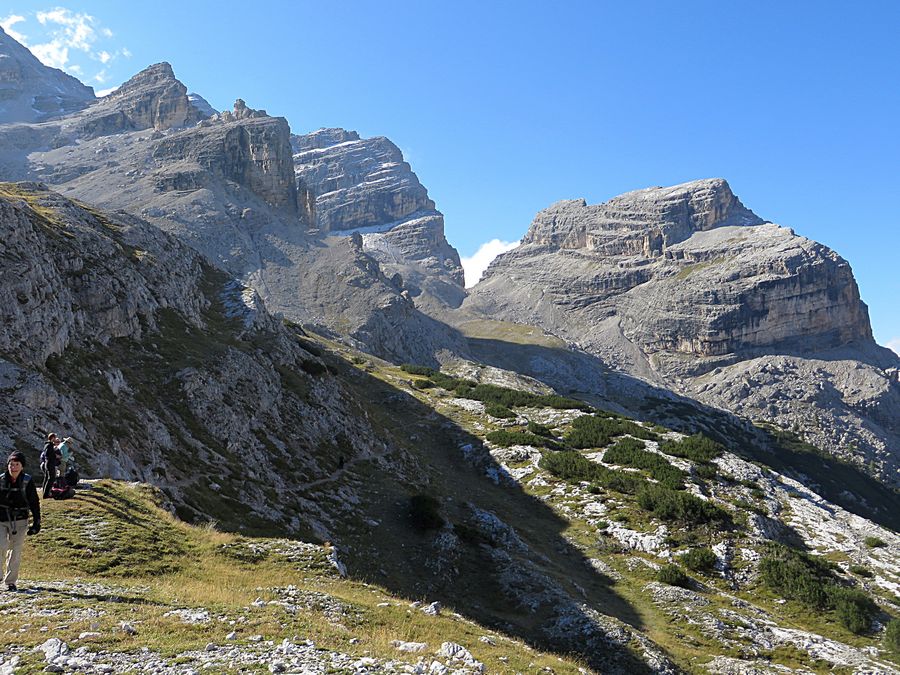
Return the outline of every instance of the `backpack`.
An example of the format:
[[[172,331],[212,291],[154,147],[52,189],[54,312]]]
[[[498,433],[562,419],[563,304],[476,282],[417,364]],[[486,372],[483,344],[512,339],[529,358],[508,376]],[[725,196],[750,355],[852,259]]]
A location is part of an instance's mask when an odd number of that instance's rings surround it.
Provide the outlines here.
[[[77,470],[74,466],[70,466],[66,472],[64,476],[65,483],[70,487],[75,488],[78,484],[80,478]]]
[[[25,507],[14,508],[10,507],[1,507],[7,509],[8,515],[15,519],[27,519],[29,511],[26,490],[28,483],[32,480],[30,475],[23,472],[20,485],[17,491],[20,492],[22,500],[26,505]],[[7,475],[3,473],[1,486],[4,491],[13,492],[12,484],[8,481]]]
[[[75,496],[75,492],[72,486],[67,483],[65,477],[57,477],[52,484],[50,492],[50,497],[58,500],[71,498]]]

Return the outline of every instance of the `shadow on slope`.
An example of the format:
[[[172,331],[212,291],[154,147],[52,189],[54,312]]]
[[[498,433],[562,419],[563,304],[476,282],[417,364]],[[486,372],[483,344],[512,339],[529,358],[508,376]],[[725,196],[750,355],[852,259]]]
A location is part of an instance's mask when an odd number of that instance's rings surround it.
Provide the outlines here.
[[[613,588],[611,580],[595,570],[583,553],[563,536],[569,523],[536,497],[528,495],[514,481],[495,483],[487,474],[501,469],[477,438],[414,397],[336,358],[328,366],[337,370],[363,407],[361,411],[390,445],[400,449],[399,456],[346,465],[344,477],[334,474],[336,489],[340,478],[355,484],[366,507],[360,520],[341,525],[341,540],[351,548],[341,552],[354,576],[385,586],[393,593],[430,602],[435,600],[486,625],[523,637],[544,648],[576,655],[601,672],[647,673],[652,670],[628,648],[609,639],[616,623],[592,615],[592,611],[615,617],[639,630],[643,628],[642,616]],[[410,511],[410,497],[424,494],[433,500],[440,518],[452,528],[418,528]]]

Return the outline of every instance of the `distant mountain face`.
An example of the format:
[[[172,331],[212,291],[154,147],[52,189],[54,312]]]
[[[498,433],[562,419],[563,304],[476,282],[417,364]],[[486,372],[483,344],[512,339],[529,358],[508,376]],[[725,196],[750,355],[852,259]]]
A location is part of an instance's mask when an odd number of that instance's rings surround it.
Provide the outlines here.
[[[0,124],[0,173],[5,179],[42,181],[89,204],[137,215],[187,243],[213,264],[255,289],[271,309],[294,321],[318,326],[388,360],[427,363],[502,349],[489,341],[471,342],[450,326],[469,319],[497,319],[540,327],[599,360],[598,373],[581,370],[555,384],[585,392],[611,368],[759,421],[776,423],[841,456],[863,459],[891,484],[897,483],[898,405],[896,357],[873,344],[867,313],[848,263],[827,248],[763,220],[744,207],[722,179],[632,192],[597,206],[578,201],[559,202],[537,215],[521,246],[497,260],[467,300],[458,253],[445,240],[443,217],[395,145],[384,138],[362,139],[352,130],[326,129],[292,136],[287,121],[250,108],[238,98],[233,110],[217,113],[178,81],[168,63],[152,65],[102,99],[68,93],[39,115],[18,105],[4,108],[9,124]],[[3,35],[4,65],[19,64],[5,100],[24,101],[25,92],[49,91],[47,83],[69,77],[41,65],[21,45]],[[517,367],[533,374],[567,371],[533,354]],[[517,368],[512,352],[498,356],[508,368]]]
[[[19,122],[38,122],[83,108],[95,100],[94,90],[60,70],[45,66],[27,49],[9,36],[0,27],[0,124]]]
[[[442,218],[394,145],[385,139],[364,140],[344,165],[362,167],[342,185],[370,216],[368,223],[394,217],[396,232],[383,232],[380,244],[370,249],[345,237],[356,223],[350,210],[336,212],[326,228],[319,227],[315,213],[328,214],[331,207],[319,184],[302,173],[299,193],[288,123],[237,101],[233,111],[215,113],[201,97],[190,95],[166,62],[144,69],[108,96],[70,114],[42,123],[0,124],[0,169],[6,179],[42,181],[89,203],[130,212],[181,238],[218,266],[254,287],[275,312],[346,335],[377,354],[402,360],[432,361],[434,352],[459,342],[452,331],[419,313],[415,298],[424,305],[440,294],[443,303],[458,305],[463,293],[459,257],[444,239]],[[391,172],[396,180],[387,186],[372,186],[372,171]],[[29,82],[51,77],[38,62]],[[25,48],[6,37],[16,50],[30,56]],[[300,150],[305,137],[294,137]],[[330,238],[331,230],[342,234],[338,239]],[[34,122],[20,116],[16,122]],[[382,269],[379,259],[391,266]]]
[[[796,429],[830,451],[878,464],[885,479],[900,485],[900,457],[890,449],[900,447],[900,392],[896,372],[898,358],[874,343],[867,313],[848,262],[826,247],[794,234],[792,230],[763,221],[742,205],[724,180],[715,179],[628,193],[599,205],[587,206],[584,201],[560,202],[539,213],[518,248],[500,257],[491,265],[464,305],[464,312],[538,325],[571,341],[615,367],[756,420]]]
[[[314,227],[333,234],[360,233],[364,250],[378,260],[388,275],[398,274],[418,306],[437,311],[459,305],[465,296],[463,272],[458,253],[445,239],[443,217],[396,146],[384,137],[361,139],[356,132],[339,129],[321,129],[310,134],[291,137],[299,192]]]

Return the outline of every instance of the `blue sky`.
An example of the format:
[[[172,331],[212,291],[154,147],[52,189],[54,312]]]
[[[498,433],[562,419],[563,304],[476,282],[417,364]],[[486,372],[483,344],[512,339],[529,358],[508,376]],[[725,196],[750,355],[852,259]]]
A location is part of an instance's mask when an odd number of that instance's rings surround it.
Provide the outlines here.
[[[99,90],[115,86],[146,66],[166,59],[189,89],[205,96],[216,109],[230,107],[236,97],[287,119],[298,133],[329,125],[355,129],[364,136],[385,135],[398,144],[445,217],[448,240],[468,257],[487,241],[514,242],[524,234],[535,212],[559,199],[583,197],[593,204],[632,189],[716,176],[725,177],[745,204],[762,216],[830,246],[851,263],[870,312],[876,339],[900,351],[900,61],[900,2],[837,3],[831,2],[452,2],[179,2],[131,3],[85,0],[57,4],[11,0],[0,13],[3,26],[41,52],[41,58],[69,71]]]

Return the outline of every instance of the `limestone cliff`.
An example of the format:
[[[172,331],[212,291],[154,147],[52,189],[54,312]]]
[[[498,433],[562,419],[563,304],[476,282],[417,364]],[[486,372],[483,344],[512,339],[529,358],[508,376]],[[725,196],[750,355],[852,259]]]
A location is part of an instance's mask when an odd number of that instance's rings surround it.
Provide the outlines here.
[[[361,139],[356,132],[339,129],[321,129],[310,134],[292,137],[299,194],[315,228],[334,234],[362,233],[364,250],[378,260],[388,276],[399,274],[405,287],[418,306],[427,310],[458,306],[464,296],[463,274],[458,253],[445,239],[443,218],[395,144],[383,137]]]
[[[560,202],[537,214],[521,246],[495,260],[464,306],[466,312],[538,325],[603,358],[607,364],[756,419],[806,429],[808,439],[843,456],[877,464],[882,475],[892,482],[900,481],[900,457],[889,449],[900,441],[900,426],[887,415],[872,416],[877,401],[894,401],[897,394],[877,393],[895,387],[885,370],[897,366],[897,359],[874,344],[868,314],[848,263],[835,252],[784,227],[765,222],[743,206],[724,180],[716,179],[631,192],[599,205],[587,206],[583,200]],[[821,360],[835,382],[852,381],[839,373],[848,367],[861,369],[872,397],[856,403],[849,387],[836,396],[733,396],[725,384],[747,359],[768,359],[778,354],[791,361],[790,372],[808,372],[810,379],[802,384],[794,377],[784,386],[814,392],[821,384],[810,359]],[[830,426],[814,423],[816,415],[828,417]],[[777,389],[779,377],[765,378]]]

